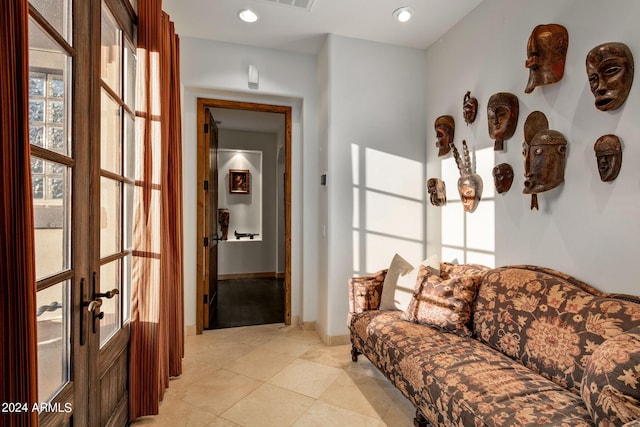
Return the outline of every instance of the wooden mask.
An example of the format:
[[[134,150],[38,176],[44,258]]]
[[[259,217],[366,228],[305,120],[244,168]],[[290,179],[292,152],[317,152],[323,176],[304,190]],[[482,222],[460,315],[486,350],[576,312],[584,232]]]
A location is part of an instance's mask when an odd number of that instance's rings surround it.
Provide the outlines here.
[[[634,75],[634,61],[631,51],[628,46],[622,43],[615,42],[598,45],[587,54],[586,63],[586,68],[591,90],[595,98],[595,107],[602,111],[616,110],[624,103],[631,89]]]
[[[495,140],[494,147],[495,152],[504,150],[504,140],[508,139],[514,134],[517,124],[519,112],[519,102],[517,96],[511,93],[502,92],[491,95],[487,105],[487,114],[489,133],[490,137]]]
[[[620,171],[622,160],[622,152],[620,140],[616,135],[609,134],[600,137],[595,143],[594,148],[597,160],[598,169],[601,181],[606,182],[612,181],[616,179]]]
[[[481,177],[474,171],[466,142],[462,140],[464,158],[461,157],[457,149],[453,143],[451,145],[456,162],[461,175],[457,183],[459,192],[463,205],[464,211],[471,213],[475,211],[481,199],[483,188],[483,182]]]
[[[530,93],[534,90],[536,86],[546,85],[558,82],[562,79],[564,72],[566,55],[568,46],[568,33],[565,27],[557,24],[537,25],[530,35],[527,46],[527,59],[525,65],[530,71],[529,79],[524,93]]]
[[[566,159],[567,141],[560,132],[548,129],[548,122],[543,113],[536,111],[530,114],[525,123],[525,141],[523,145],[525,180],[523,193],[532,195],[531,209],[538,209],[537,194],[553,189],[564,182],[564,174]]]
[[[505,163],[501,163],[493,168],[492,172],[494,179],[494,184],[496,189],[499,194],[506,193],[511,187],[513,182],[514,174],[513,168],[509,164]]]
[[[441,180],[437,178],[430,178],[427,182],[427,190],[429,194],[431,204],[438,207],[446,205],[446,188],[445,183]]]
[[[476,98],[470,96],[470,91],[467,91],[464,97],[463,102],[463,117],[467,125],[468,125],[474,122],[477,114],[478,102]]]
[[[443,156],[448,154],[450,150],[450,144],[452,144],[454,139],[455,123],[453,117],[449,115],[444,115],[436,118],[434,125],[436,133],[436,141],[435,145],[439,148],[438,156]]]

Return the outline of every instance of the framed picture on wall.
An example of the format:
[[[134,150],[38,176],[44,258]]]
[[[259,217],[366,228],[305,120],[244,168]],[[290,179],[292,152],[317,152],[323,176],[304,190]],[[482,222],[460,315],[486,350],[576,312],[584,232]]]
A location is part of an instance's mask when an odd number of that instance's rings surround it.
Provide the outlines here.
[[[229,193],[238,194],[250,194],[250,179],[251,175],[249,170],[231,169],[229,171]]]

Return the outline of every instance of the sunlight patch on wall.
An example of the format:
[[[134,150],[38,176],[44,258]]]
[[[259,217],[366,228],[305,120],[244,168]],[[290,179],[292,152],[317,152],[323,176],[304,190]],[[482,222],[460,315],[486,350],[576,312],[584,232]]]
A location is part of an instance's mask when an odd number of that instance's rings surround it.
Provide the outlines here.
[[[424,185],[424,166],[421,162],[369,148],[362,149],[354,143],[351,148],[352,158],[353,202],[353,269],[355,274],[371,273],[387,266],[395,253],[399,253],[406,257],[420,261],[424,255],[424,222],[426,189]]]
[[[483,179],[483,192],[481,200],[475,212],[471,213],[464,212],[462,204],[457,187],[457,182],[460,176],[457,166],[453,157],[449,157],[441,161],[442,178],[446,185],[447,193],[447,205],[443,207],[441,224],[442,242],[442,249],[441,256],[444,261],[456,260],[460,263],[476,263],[494,267],[495,263],[495,189],[493,181],[492,170],[495,163],[493,147],[471,152],[476,171]]]

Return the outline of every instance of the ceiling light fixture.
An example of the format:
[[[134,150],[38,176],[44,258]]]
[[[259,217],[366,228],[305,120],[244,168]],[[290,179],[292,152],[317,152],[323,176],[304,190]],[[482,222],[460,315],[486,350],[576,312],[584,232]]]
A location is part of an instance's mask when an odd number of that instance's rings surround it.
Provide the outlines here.
[[[243,9],[239,11],[238,12],[238,16],[243,22],[252,23],[257,21],[258,17],[256,13],[249,9]]]
[[[393,13],[393,17],[398,21],[402,23],[409,21],[412,17],[415,12],[416,11],[412,8],[407,6],[396,9]]]

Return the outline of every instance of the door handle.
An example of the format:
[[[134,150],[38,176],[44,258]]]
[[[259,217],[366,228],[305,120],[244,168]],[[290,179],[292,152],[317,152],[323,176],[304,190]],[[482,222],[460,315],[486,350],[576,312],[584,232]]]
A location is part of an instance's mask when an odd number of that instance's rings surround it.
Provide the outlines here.
[[[116,288],[115,288],[110,291],[103,293],[99,293],[95,294],[95,298],[104,298],[102,297],[109,299],[113,298],[115,295],[119,294],[119,290]]]

